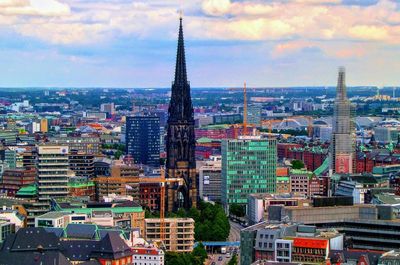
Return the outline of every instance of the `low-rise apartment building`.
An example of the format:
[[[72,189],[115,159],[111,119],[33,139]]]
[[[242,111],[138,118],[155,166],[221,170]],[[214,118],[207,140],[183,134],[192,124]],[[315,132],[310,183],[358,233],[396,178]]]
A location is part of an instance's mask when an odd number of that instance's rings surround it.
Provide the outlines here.
[[[194,220],[191,218],[165,218],[165,239],[164,243],[167,251],[182,252],[190,252],[193,250],[194,240]],[[160,218],[150,218],[145,220],[145,239],[153,241],[160,241]]]

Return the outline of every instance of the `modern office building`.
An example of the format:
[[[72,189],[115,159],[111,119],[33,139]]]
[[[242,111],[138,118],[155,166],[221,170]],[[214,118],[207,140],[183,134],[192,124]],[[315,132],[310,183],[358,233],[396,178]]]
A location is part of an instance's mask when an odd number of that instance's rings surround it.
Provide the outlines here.
[[[126,151],[128,155],[132,156],[133,160],[136,164],[143,164],[155,167],[158,167],[160,164],[160,121],[159,117],[155,116],[135,116],[131,117],[126,117],[126,135],[125,139],[126,143]]]
[[[352,173],[355,168],[355,142],[354,125],[353,116],[354,118],[353,108],[347,96],[345,80],[345,71],[344,67],[339,69],[338,83],[336,93],[336,97],[334,105],[333,128],[331,143],[331,168],[334,173]]]
[[[206,161],[204,165],[199,168],[199,195],[202,200],[212,201],[217,202],[221,202],[221,180],[222,182],[221,173],[221,157],[217,156],[214,160]]]
[[[164,245],[165,244],[166,251],[183,252],[190,252],[193,250],[194,242],[194,220],[191,218],[166,218],[165,221],[165,231],[166,229]],[[160,241],[160,218],[146,218],[145,221],[145,239],[153,241]]]
[[[68,153],[69,151],[68,146],[56,145],[42,145],[38,147],[37,176],[37,184],[39,201],[46,202],[50,203],[50,198],[64,197],[68,196],[68,172],[69,168],[68,157]]]
[[[49,141],[52,143],[60,145],[65,145],[69,147],[69,150],[76,150],[83,153],[88,154],[100,154],[101,152],[101,144],[100,137],[96,136],[92,136],[86,135],[85,136],[75,137],[67,137],[63,136],[50,138]]]
[[[258,104],[252,104],[248,106],[247,115],[247,123],[256,126],[261,126],[262,105]]]
[[[71,150],[69,156],[69,169],[73,171],[77,177],[81,177],[92,178],[94,177],[94,156],[93,154],[89,154],[81,153],[75,150]]]
[[[274,193],[276,190],[276,176],[277,154],[276,139],[264,139],[260,137],[242,137],[238,139],[223,140],[222,145],[222,202],[226,209],[233,203],[247,205],[248,199],[248,195],[255,193]]]

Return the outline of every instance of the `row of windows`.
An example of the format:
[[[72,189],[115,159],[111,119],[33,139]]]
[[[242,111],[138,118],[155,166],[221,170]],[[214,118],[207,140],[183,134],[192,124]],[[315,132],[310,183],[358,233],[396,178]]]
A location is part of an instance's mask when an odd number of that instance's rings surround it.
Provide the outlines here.
[[[147,260],[145,259],[151,260],[152,259],[157,260],[157,257],[156,256],[152,257],[143,256],[143,259],[142,256],[134,256],[134,259],[142,259]],[[159,260],[162,260],[162,256],[158,257],[161,259]]]
[[[295,253],[304,254],[313,254],[324,255],[325,253],[325,249],[319,249],[305,248],[301,248],[295,247],[294,250]]]

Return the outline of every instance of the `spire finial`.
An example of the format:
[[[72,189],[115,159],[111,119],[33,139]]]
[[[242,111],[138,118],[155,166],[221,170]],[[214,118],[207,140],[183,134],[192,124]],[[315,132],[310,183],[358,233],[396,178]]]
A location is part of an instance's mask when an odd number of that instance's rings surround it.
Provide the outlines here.
[[[178,37],[177,57],[176,60],[175,79],[175,83],[180,84],[186,84],[187,82],[186,64],[185,55],[184,41],[183,30],[183,26],[182,17],[180,17],[180,21]]]

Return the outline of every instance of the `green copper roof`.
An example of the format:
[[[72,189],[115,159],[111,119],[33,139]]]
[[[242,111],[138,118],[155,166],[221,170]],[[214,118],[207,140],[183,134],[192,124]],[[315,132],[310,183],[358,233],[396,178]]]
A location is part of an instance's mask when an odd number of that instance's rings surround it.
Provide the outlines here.
[[[63,208],[59,207],[58,209],[57,207],[57,211],[63,211],[65,212],[76,213],[91,214],[93,210],[94,211],[105,211],[110,210],[114,213],[118,214],[129,213],[138,213],[143,211],[142,207],[120,207],[106,208],[108,207],[102,208]]]
[[[277,176],[276,179],[278,181],[289,181],[290,180],[289,176]]]
[[[68,187],[73,188],[81,188],[95,186],[94,182],[90,181],[89,182],[79,183],[68,183]]]
[[[290,174],[307,174],[311,175],[310,174],[312,175],[312,172],[308,171],[304,169],[291,169],[290,172]]]
[[[37,193],[37,186],[35,185],[30,185],[22,187],[18,190],[16,195],[36,195]]]
[[[329,162],[329,157],[327,157],[321,165],[321,166],[317,168],[314,172],[315,175],[318,176],[320,175],[329,168],[330,160]]]
[[[210,143],[215,142],[219,142],[222,140],[217,139],[213,139],[205,137],[201,137],[203,138],[199,138],[197,141],[197,143]]]
[[[230,125],[226,124],[214,124],[216,125],[211,125],[203,126],[199,129],[226,129],[230,127]]]

